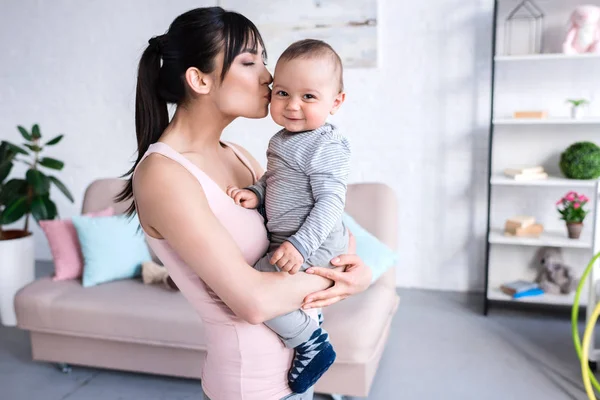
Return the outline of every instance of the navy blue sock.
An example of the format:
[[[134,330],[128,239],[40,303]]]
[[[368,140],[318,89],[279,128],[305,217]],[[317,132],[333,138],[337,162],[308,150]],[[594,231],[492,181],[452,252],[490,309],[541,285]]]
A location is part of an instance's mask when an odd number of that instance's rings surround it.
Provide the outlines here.
[[[288,373],[288,383],[291,390],[296,393],[303,393],[312,387],[318,380],[329,368],[335,360],[336,354],[329,340],[328,333],[321,328],[317,328],[309,340],[295,348],[295,355],[292,367]]]

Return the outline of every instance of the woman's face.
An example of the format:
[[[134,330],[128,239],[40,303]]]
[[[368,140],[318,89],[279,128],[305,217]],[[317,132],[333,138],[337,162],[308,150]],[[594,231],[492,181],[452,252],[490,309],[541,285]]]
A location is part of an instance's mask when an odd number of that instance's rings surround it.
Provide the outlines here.
[[[267,117],[271,91],[269,87],[273,78],[266,68],[262,56],[263,50],[259,43],[256,53],[250,50],[242,52],[234,60],[224,79],[215,89],[212,94],[219,110],[230,117],[262,118]],[[215,61],[222,66],[222,53]]]

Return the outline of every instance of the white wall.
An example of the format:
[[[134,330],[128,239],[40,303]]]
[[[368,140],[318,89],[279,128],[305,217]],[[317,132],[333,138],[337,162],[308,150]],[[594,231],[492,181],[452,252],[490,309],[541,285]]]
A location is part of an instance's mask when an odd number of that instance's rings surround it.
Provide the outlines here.
[[[347,101],[334,120],[353,143],[354,161],[351,182],[380,181],[389,185],[398,193],[401,262],[398,271],[398,285],[440,289],[479,290],[483,288],[483,264],[486,211],[486,186],[492,0],[430,0],[425,2],[380,0],[380,64],[378,69],[346,70]],[[78,200],[74,205],[55,195],[62,217],[79,213],[84,189],[93,179],[120,175],[128,169],[135,152],[133,111],[136,63],[149,38],[164,31],[175,16],[188,9],[212,3],[182,0],[169,4],[163,1],[61,0],[46,2],[25,0],[4,5],[0,17],[0,139],[19,140],[16,124],[30,125],[40,123],[44,135],[66,133],[64,140],[52,153],[66,162],[62,178]],[[268,118],[260,121],[238,120],[227,130],[225,138],[243,144],[264,164],[267,141],[277,128]],[[44,237],[36,227],[36,257],[49,260],[50,254]]]

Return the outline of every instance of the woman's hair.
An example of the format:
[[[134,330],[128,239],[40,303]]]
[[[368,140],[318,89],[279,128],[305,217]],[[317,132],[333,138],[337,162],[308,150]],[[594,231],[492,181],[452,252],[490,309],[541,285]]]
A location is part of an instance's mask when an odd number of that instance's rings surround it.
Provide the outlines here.
[[[169,123],[167,104],[172,103],[179,105],[186,101],[186,89],[185,74],[188,68],[195,67],[205,73],[216,71],[215,58],[222,50],[224,56],[220,81],[224,79],[235,57],[247,49],[256,51],[260,43],[265,59],[264,43],[256,26],[243,15],[217,7],[196,8],[179,16],[174,20],[165,34],[151,38],[139,61],[135,108],[135,123],[138,148],[137,160],[128,172],[123,177],[130,175],[125,188],[115,198],[119,202],[133,198],[133,172],[151,144],[156,143]],[[136,212],[134,201],[125,212],[129,217]]]

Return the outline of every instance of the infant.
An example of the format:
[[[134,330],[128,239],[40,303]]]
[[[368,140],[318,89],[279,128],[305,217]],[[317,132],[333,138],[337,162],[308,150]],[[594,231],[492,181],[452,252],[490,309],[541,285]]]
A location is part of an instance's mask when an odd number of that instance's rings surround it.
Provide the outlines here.
[[[350,147],[347,139],[342,136],[336,127],[326,122],[328,115],[336,113],[346,98],[343,89],[343,69],[340,57],[328,44],[318,40],[309,39],[293,43],[282,53],[275,68],[270,110],[272,119],[283,128],[271,138],[267,151],[267,171],[257,183],[245,189],[229,187],[228,193],[236,203],[246,208],[264,208],[270,244],[267,254],[254,265],[257,270],[271,272],[280,270],[294,274],[311,266],[332,267],[329,260],[348,251],[349,233],[342,221],[350,162]],[[268,327],[278,334],[286,346],[295,350],[295,357],[288,375],[289,386],[295,393],[303,393],[313,386],[334,361],[336,356],[326,331],[321,328],[322,313],[317,323],[300,309],[265,322]]]

